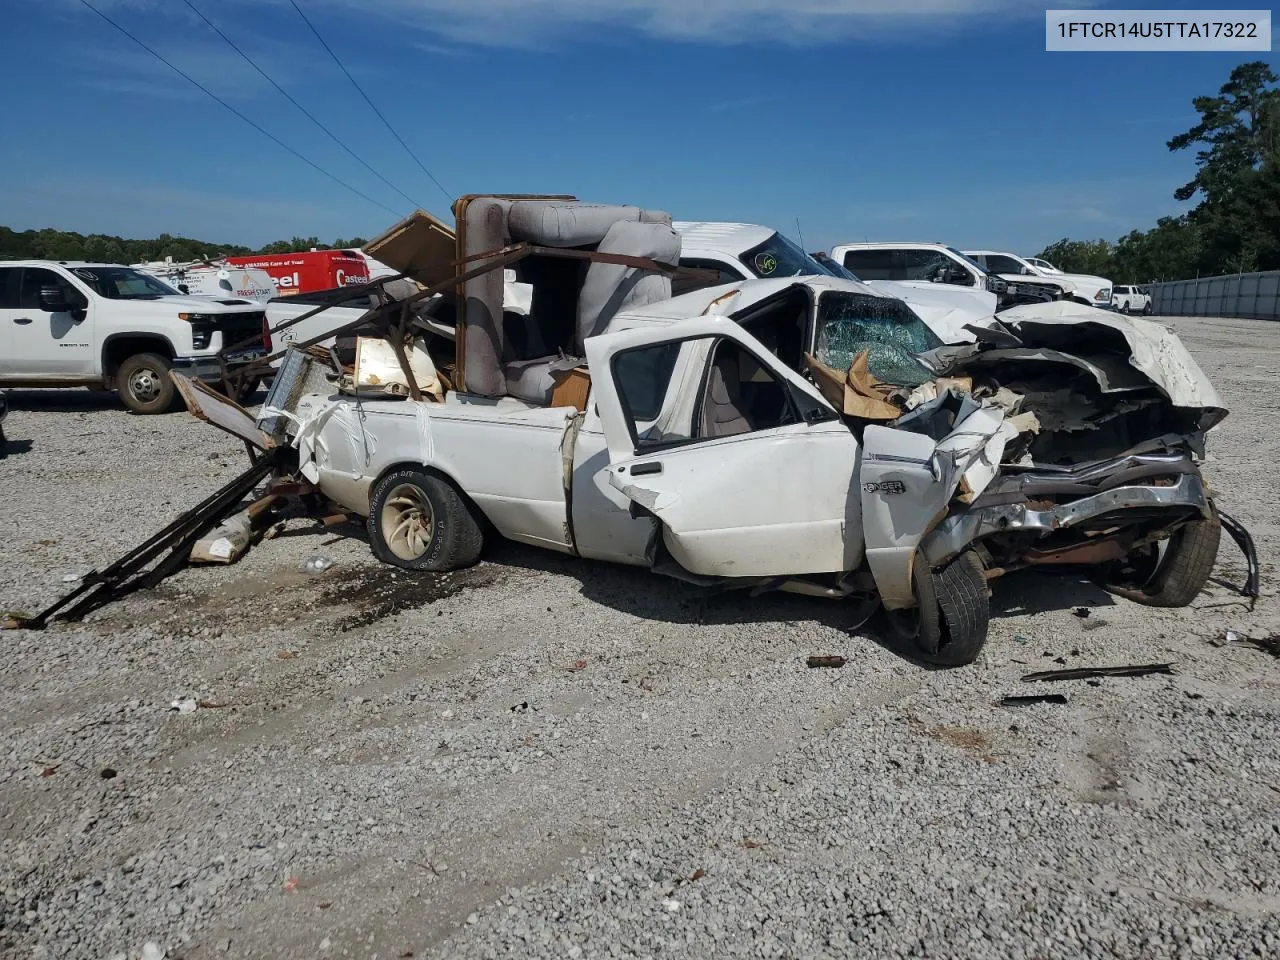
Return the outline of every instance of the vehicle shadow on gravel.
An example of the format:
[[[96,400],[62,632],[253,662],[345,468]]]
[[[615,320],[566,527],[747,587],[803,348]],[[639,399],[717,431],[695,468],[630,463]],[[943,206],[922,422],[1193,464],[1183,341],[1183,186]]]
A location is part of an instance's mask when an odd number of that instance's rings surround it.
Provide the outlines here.
[[[587,560],[495,538],[487,543],[481,561],[487,565],[566,576],[578,582],[582,597],[626,614],[675,625],[776,624],[781,632],[794,622],[815,623],[876,645],[895,656],[925,669],[946,669],[917,660],[909,646],[894,637],[883,615],[868,616],[865,605],[852,601],[836,601],[777,592],[752,597],[744,590],[719,591],[695,586],[639,568]],[[1012,574],[995,583],[991,600],[992,618],[1026,616],[1057,610],[1115,606],[1114,599],[1094,583],[1072,575],[1050,575],[1032,571]],[[363,526],[347,522],[325,532],[368,542]],[[296,535],[315,534],[315,529],[299,530]],[[1106,622],[1099,617],[1094,622],[1101,626]]]
[[[1012,573],[993,582],[990,606],[992,618],[1040,614],[1053,611],[1116,607],[1116,599],[1097,584],[1076,574],[1049,573],[1031,570]]]
[[[115,393],[110,391],[71,388],[67,389],[11,389],[6,393],[10,411],[62,413],[89,412],[100,410],[124,410],[123,405]]]

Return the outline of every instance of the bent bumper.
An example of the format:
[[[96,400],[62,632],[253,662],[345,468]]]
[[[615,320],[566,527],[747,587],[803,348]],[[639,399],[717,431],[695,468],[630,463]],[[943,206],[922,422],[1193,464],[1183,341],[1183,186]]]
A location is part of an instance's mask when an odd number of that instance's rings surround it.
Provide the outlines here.
[[[1208,516],[1210,508],[1208,494],[1197,471],[1183,472],[1170,486],[1137,483],[1117,486],[1064,503],[1037,509],[1032,502],[995,502],[983,507],[981,499],[970,509],[947,517],[921,544],[929,563],[936,565],[959,553],[970,544],[993,534],[1027,533],[1045,536],[1103,517],[1113,518],[1123,524],[1126,511],[1167,510],[1181,512],[1195,512]]]

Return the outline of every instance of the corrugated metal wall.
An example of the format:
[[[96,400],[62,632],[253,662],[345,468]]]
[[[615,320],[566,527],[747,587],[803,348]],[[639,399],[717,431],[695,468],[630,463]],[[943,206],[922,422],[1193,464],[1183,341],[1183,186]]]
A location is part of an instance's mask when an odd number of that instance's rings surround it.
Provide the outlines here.
[[[1280,319],[1280,271],[1269,271],[1142,285],[1151,293],[1153,313],[1166,316],[1210,316],[1254,318],[1275,320]]]

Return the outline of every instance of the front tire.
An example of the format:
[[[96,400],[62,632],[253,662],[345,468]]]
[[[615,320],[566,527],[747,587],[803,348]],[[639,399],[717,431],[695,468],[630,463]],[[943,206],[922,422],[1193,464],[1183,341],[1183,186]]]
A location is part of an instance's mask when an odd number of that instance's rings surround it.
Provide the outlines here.
[[[913,571],[913,584],[917,606],[906,610],[888,612],[890,627],[898,638],[911,644],[915,655],[923,661],[940,666],[954,667],[973,663],[986,641],[989,627],[989,593],[982,563],[974,551],[966,551],[940,570],[932,570],[923,554],[917,553]]]
[[[124,404],[135,413],[145,415],[165,413],[174,407],[177,394],[175,385],[169,376],[171,365],[167,359],[155,353],[143,353],[128,357],[120,365],[115,377],[117,393]]]
[[[1209,518],[1197,518],[1178,529],[1168,540],[1161,556],[1152,544],[1149,556],[1131,556],[1125,561],[1129,569],[1140,572],[1140,577],[1126,578],[1126,581],[1104,584],[1110,592],[1140,604],[1156,607],[1184,607],[1190,605],[1203,589],[1211,575],[1220,543],[1222,526],[1218,514],[1214,510]]]
[[[392,471],[377,483],[372,493],[367,527],[373,554],[384,562],[410,570],[440,572],[470,566],[478,560],[483,543],[482,531],[468,504],[448,481],[415,468],[401,468]]]

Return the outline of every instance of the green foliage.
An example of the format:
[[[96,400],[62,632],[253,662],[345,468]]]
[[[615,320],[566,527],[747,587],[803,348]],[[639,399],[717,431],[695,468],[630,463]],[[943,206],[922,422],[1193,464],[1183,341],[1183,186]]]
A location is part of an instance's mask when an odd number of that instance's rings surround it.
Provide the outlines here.
[[[1277,76],[1265,62],[1255,61],[1236,66],[1216,97],[1197,97],[1192,102],[1200,117],[1198,124],[1167,141],[1168,150],[1181,151],[1197,145],[1195,177],[1175,191],[1175,198],[1184,201],[1199,197],[1199,204],[1182,216],[1161,218],[1150,231],[1133,231],[1115,242],[1059,240],[1039,254],[1065,271],[1098,274],[1122,284],[1264,270],[1280,269],[1280,93]]]
[[[359,236],[348,240],[338,239],[332,244],[321,243],[316,237],[299,237],[273,242],[257,250],[243,245],[213,243],[163,234],[153,239],[135,240],[100,234],[83,235],[78,233],[51,229],[17,231],[0,225],[0,260],[15,259],[81,260],[95,262],[128,264],[147,261],[156,261],[171,257],[178,262],[255,254],[283,253],[319,249],[349,249],[363,246],[367,241]]]

